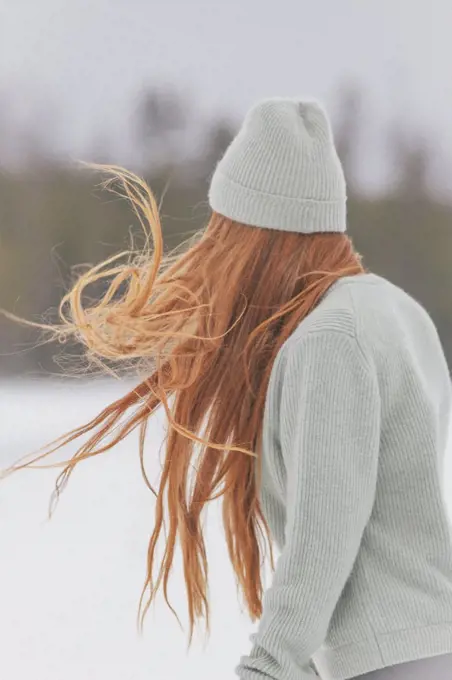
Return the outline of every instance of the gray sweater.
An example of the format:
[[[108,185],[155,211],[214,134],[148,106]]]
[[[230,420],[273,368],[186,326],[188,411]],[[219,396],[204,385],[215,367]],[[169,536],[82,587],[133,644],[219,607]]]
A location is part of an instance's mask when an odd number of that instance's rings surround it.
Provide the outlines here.
[[[281,554],[272,583],[264,597],[264,611],[249,656],[243,657],[237,671],[242,680],[310,680],[318,675],[325,680],[342,680],[386,666],[452,651],[452,535],[443,495],[442,475],[451,406],[451,382],[436,328],[423,308],[403,291],[376,275],[365,274],[338,281],[280,350],[273,368],[265,408],[261,498],[264,513]]]

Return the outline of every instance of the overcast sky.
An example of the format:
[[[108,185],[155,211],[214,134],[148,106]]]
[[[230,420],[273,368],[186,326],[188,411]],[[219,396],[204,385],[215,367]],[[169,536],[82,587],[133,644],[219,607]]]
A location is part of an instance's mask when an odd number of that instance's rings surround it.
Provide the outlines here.
[[[16,116],[57,106],[66,144],[77,151],[103,127],[114,131],[118,139],[123,134],[134,96],[147,84],[175,83],[192,93],[200,112],[222,111],[239,119],[254,100],[267,95],[314,96],[323,100],[334,114],[335,96],[340,85],[351,81],[362,85],[368,97],[364,115],[369,145],[378,143],[378,131],[390,117],[401,119],[406,128],[436,139],[440,152],[452,158],[452,95],[451,76],[452,52],[452,2],[446,0],[234,0],[27,0],[0,0],[0,92],[16,98]]]

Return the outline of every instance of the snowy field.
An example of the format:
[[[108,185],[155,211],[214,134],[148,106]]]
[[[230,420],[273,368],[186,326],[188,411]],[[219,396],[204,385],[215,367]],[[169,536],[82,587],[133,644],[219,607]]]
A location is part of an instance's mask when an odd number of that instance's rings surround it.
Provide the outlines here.
[[[133,438],[115,451],[80,465],[62,497],[54,518],[47,522],[47,505],[57,471],[26,471],[0,483],[0,679],[9,680],[232,680],[239,656],[249,650],[248,638],[253,627],[239,609],[234,582],[222,538],[217,510],[213,508],[207,526],[211,572],[212,632],[208,645],[198,639],[188,655],[185,635],[161,601],[149,615],[143,637],[138,636],[135,624],[137,603],[144,576],[145,552],[152,524],[153,498],[142,482],[138,465],[137,440]],[[6,383],[0,384],[0,469],[95,415],[113,399],[125,393],[126,385],[117,383]],[[157,479],[163,422],[156,419],[149,431],[148,464],[151,479]],[[179,567],[171,593],[176,609],[185,615],[182,575]],[[448,458],[444,474],[446,497],[452,500],[452,464]]]
[[[152,525],[153,499],[140,477],[136,438],[132,439],[114,452],[84,463],[74,475],[51,521],[47,521],[47,506],[57,471],[27,471],[0,482],[0,678],[7,680],[188,680],[232,680],[239,657],[249,649],[248,637],[254,627],[240,611],[234,582],[219,528],[219,515],[214,507],[207,526],[211,568],[212,633],[208,645],[199,637],[187,655],[186,635],[161,601],[148,616],[143,636],[138,635],[135,623],[138,600],[144,577],[145,553]],[[39,383],[5,383],[0,385],[0,469],[95,415],[106,405],[125,392],[125,384]],[[156,421],[149,431],[148,455],[150,478],[157,479],[159,450],[164,423]],[[176,610],[185,617],[184,594],[179,567],[174,580],[180,583],[171,589]]]

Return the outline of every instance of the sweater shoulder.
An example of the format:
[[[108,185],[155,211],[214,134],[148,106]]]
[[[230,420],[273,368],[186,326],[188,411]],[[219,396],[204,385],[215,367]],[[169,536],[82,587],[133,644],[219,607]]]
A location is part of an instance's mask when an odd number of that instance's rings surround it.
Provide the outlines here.
[[[292,342],[309,334],[319,332],[328,333],[341,332],[356,338],[362,343],[373,340],[406,336],[408,326],[431,328],[432,324],[430,317],[422,306],[407,293],[382,277],[370,274],[340,278],[330,289],[318,305],[299,325],[288,341]]]
[[[347,287],[341,286],[340,291],[337,287],[334,291],[329,292],[321,302],[299,325],[281,348],[279,362],[284,373],[287,363],[291,364],[293,371],[295,365],[303,364],[308,356],[310,362],[320,362],[333,366],[341,351],[349,356],[353,356],[358,364],[364,364],[367,369],[372,362],[370,358],[368,348],[364,349],[359,330],[360,325],[353,298]]]
[[[437,330],[431,318],[422,305],[405,291],[383,278],[372,273],[339,279],[329,290],[317,306],[299,325],[285,343],[290,354],[292,348],[312,336],[329,335],[334,341],[334,335],[341,334],[354,339],[356,348],[366,360],[369,366],[374,366],[379,370],[387,369],[391,362],[400,367],[408,365],[417,366],[422,363],[430,365],[435,361],[439,372],[444,372],[444,356]]]
[[[358,330],[357,317],[354,300],[349,287],[337,282],[327,293],[314,310],[306,317],[301,322],[289,338],[286,345],[290,346],[297,344],[310,336],[320,334],[326,335],[333,334],[344,334],[356,339]]]
[[[399,319],[407,314],[407,305],[410,309],[409,316],[422,314],[419,305],[405,293],[381,277],[371,274],[364,274],[359,276],[344,277],[334,283],[317,306],[299,325],[286,342],[286,351],[290,353],[293,347],[300,344],[312,337],[330,336],[334,347],[334,338],[338,334],[351,338],[356,350],[365,360],[370,365],[374,364],[374,357],[382,351],[388,352],[388,345],[393,347],[399,344],[405,334]]]

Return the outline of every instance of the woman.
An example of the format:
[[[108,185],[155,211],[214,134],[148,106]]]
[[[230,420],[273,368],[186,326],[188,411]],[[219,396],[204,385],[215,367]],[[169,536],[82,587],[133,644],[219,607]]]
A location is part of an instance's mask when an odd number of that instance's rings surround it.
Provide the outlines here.
[[[66,443],[88,433],[90,437],[67,464],[56,483],[58,496],[78,462],[108,450],[138,426],[143,474],[146,427],[151,414],[162,404],[169,420],[166,455],[157,496],[155,525],[148,552],[148,576],[142,598],[142,616],[161,587],[165,595],[177,542],[182,551],[191,629],[202,618],[208,622],[207,561],[201,521],[204,506],[222,495],[226,539],[232,563],[252,619],[261,619],[249,653],[236,669],[241,680],[301,680],[318,677],[328,680],[409,680],[452,677],[452,541],[440,480],[451,406],[451,388],[447,366],[435,326],[421,306],[399,288],[365,270],[346,232],[346,187],[326,115],[317,103],[275,99],[255,105],[214,173],[209,194],[213,215],[205,231],[180,255],[162,264],[162,238],[156,203],[143,181],[119,170],[120,181],[140,217],[149,220],[155,248],[121,265],[111,260],[83,275],[62,303],[62,325],[53,331],[64,339],[74,335],[83,342],[92,361],[108,360],[108,366],[134,359],[146,377],[136,389],[108,407],[91,422],[66,436],[46,453],[13,469],[35,464]],[[266,536],[281,550],[271,586],[263,597],[260,571]],[[86,285],[112,276],[109,287],[101,302],[84,307]],[[156,547],[168,514],[163,559],[156,565]]]

